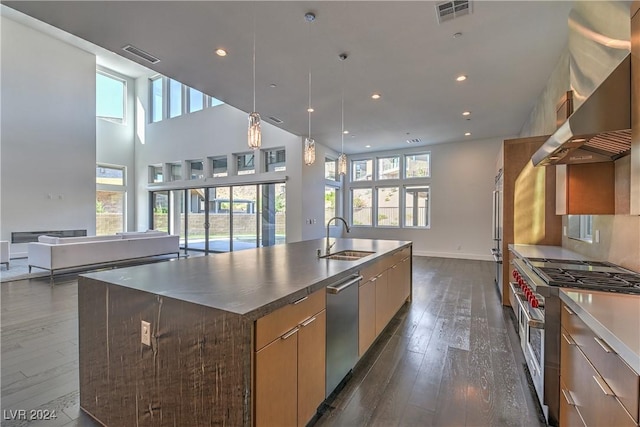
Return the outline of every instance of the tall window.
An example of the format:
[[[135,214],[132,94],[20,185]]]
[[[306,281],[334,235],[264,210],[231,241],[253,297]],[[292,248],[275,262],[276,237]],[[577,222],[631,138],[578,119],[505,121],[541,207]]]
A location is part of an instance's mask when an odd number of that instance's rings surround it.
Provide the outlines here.
[[[339,193],[340,189],[338,187],[330,186],[325,186],[325,197],[324,224],[328,223],[328,220],[334,217],[339,215],[338,209]]]
[[[336,181],[340,181],[337,173],[337,159],[325,158],[325,179]]]
[[[163,77],[157,77],[152,79],[151,80],[151,122],[157,122],[162,120],[163,116]]]
[[[430,190],[429,186],[407,186],[405,189],[405,215],[404,222],[406,227],[429,227],[430,223]]]
[[[126,192],[125,171],[125,167],[101,165],[99,163],[96,167],[96,235],[107,235],[114,234],[125,230],[125,206]]]
[[[398,227],[400,223],[399,218],[399,194],[398,187],[379,187],[377,190],[376,206],[377,220],[377,225],[381,226]]]
[[[193,88],[188,88],[188,96],[189,100],[188,105],[189,105],[188,112],[190,113],[199,111],[204,108],[204,94],[201,92]]]
[[[169,78],[169,117],[172,118],[182,115],[182,84],[175,80]]]
[[[96,72],[96,115],[100,118],[118,123],[124,123],[125,119],[126,85],[126,81],[115,77],[100,71]]]
[[[352,189],[352,196],[351,200],[352,210],[352,221],[353,225],[368,226],[372,226],[372,190],[368,187],[363,189]]]

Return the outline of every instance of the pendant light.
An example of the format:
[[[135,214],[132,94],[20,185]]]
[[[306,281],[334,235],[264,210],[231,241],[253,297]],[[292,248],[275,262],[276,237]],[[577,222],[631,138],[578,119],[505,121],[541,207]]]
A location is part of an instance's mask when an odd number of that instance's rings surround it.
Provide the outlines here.
[[[256,74],[255,70],[256,58],[256,46],[255,23],[255,16],[254,19],[253,46],[253,109],[248,118],[248,146],[254,150],[261,148],[261,119],[259,113],[256,112]]]
[[[315,161],[315,141],[311,137],[311,114],[313,110],[311,103],[311,80],[312,76],[311,69],[311,60],[309,60],[308,87],[309,96],[308,109],[307,108],[308,116],[308,135],[305,139],[304,146],[304,161],[305,165],[312,165]],[[305,19],[310,25],[315,19],[315,15],[311,12],[305,13]],[[310,29],[309,32],[310,35]]]
[[[344,176],[347,172],[347,157],[344,151],[344,62],[348,56],[345,52],[339,55],[339,59],[343,62],[342,69],[342,78],[341,101],[341,153],[338,158],[338,174]]]

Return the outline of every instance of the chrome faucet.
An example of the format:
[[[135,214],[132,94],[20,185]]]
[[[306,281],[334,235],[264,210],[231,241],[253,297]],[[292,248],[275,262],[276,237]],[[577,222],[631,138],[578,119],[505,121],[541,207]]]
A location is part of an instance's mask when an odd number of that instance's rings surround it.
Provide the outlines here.
[[[336,242],[333,242],[331,245],[329,242],[330,223],[334,220],[341,220],[344,224],[346,228],[346,232],[348,233],[350,232],[350,228],[345,219],[341,217],[337,216],[328,220],[327,224],[326,245],[326,255],[330,255],[330,249],[334,246]]]

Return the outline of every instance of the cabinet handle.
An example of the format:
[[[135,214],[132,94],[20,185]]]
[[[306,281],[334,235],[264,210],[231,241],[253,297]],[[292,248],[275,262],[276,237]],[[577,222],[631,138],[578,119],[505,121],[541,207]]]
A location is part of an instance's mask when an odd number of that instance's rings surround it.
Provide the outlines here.
[[[302,298],[293,302],[293,303],[291,304],[296,305],[308,299],[308,296],[306,296]]]
[[[576,345],[575,341],[569,336],[564,333],[562,333],[562,335],[566,342],[570,345]]]
[[[598,337],[594,337],[594,339],[606,353],[615,353],[612,348],[601,339]]]
[[[563,389],[562,388],[562,393],[568,405],[572,406],[576,406],[576,405],[572,398],[567,390]]]
[[[312,323],[312,322],[316,320],[316,317],[311,317],[313,318],[310,318],[305,321],[299,326],[304,327],[305,327]]]
[[[601,379],[599,375],[594,375],[593,378],[600,388],[605,395],[610,396],[615,396],[614,392],[611,389],[602,378]]]
[[[282,340],[285,340],[297,333],[299,329],[300,328],[296,327],[281,337]]]
[[[565,310],[569,315],[573,315],[575,314],[568,306],[564,305],[563,306]]]
[[[398,266],[398,264],[397,264],[393,266],[392,265],[392,269],[396,269]]]
[[[377,277],[373,277],[373,278],[369,280],[372,282],[378,281],[377,280],[379,276],[375,276]]]

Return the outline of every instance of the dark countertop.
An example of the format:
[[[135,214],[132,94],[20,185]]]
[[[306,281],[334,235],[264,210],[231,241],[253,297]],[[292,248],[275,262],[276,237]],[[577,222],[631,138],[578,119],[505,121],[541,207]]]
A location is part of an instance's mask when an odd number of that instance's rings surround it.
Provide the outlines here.
[[[365,265],[380,257],[411,245],[410,241],[331,238],[336,242],[332,249],[332,253],[344,250],[355,250],[372,251],[376,253],[354,261],[319,259],[316,254],[318,249],[324,250],[326,239],[318,239],[254,249],[189,258],[86,274],[80,276],[230,312],[255,319],[319,289],[349,276]]]

